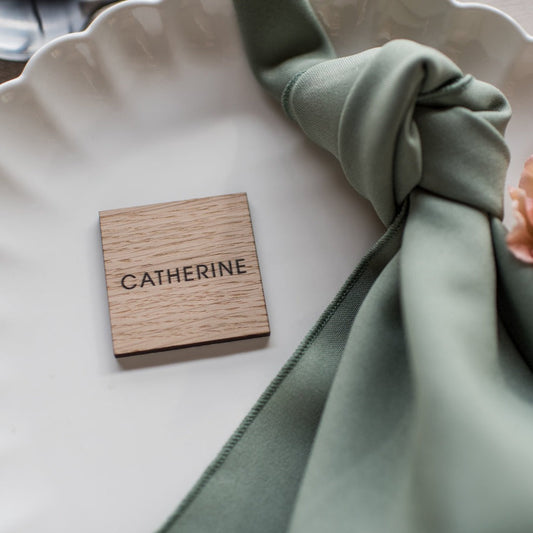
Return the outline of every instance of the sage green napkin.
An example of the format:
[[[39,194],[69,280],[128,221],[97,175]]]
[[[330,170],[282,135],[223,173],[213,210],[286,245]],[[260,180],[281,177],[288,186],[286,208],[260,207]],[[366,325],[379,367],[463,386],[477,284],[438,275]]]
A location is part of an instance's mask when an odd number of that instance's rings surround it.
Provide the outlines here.
[[[161,532],[198,533],[354,533],[525,533],[533,531],[533,379],[529,366],[533,361],[533,270],[514,259],[506,249],[501,221],[503,186],[509,156],[502,134],[510,115],[510,106],[498,90],[463,73],[443,54],[410,41],[395,41],[357,55],[338,59],[306,0],[234,0],[247,51],[255,74],[311,139],[337,157],[351,185],[372,203],[388,230],[358,266],[323,315]]]

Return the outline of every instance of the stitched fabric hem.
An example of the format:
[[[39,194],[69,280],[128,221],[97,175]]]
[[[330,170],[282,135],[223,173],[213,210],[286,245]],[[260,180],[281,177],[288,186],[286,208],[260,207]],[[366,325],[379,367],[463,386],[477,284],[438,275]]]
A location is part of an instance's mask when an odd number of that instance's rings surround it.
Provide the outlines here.
[[[285,379],[297,365],[303,356],[335,313],[338,308],[366,271],[374,257],[391,241],[396,237],[403,227],[408,209],[408,203],[405,202],[395,219],[384,234],[364,257],[341,288],[335,297],[303,340],[293,354],[267,388],[237,429],[226,443],[215,459],[207,468],[188,494],[167,521],[156,533],[168,533],[170,529],[185,512],[199,495],[210,480],[223,465],[227,458],[265,406]]]

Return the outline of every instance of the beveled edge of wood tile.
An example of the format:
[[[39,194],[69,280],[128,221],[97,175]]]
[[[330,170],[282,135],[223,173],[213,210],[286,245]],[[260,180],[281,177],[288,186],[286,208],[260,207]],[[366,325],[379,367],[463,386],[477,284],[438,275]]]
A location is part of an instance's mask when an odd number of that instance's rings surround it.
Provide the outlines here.
[[[268,316],[267,319],[267,330],[260,333],[242,336],[232,337],[194,343],[182,344],[160,348],[120,353],[113,352],[117,359],[122,359],[138,355],[162,353],[174,350],[179,350],[196,347],[214,345],[253,339],[270,337],[271,331],[268,322]]]
[[[144,204],[133,206],[98,211],[99,218],[106,218],[106,217],[129,212],[130,211],[145,210],[166,206],[173,206],[197,201],[210,200],[218,198],[241,197],[246,197],[249,212],[249,204],[247,192],[240,192],[238,193],[231,193],[201,197],[196,197],[182,200],[163,202],[157,202],[149,204]]]

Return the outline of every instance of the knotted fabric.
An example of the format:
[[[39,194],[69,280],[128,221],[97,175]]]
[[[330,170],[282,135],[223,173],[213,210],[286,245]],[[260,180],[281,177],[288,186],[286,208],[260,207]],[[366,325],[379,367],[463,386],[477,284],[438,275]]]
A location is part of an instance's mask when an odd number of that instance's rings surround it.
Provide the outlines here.
[[[323,315],[161,532],[230,533],[524,533],[533,531],[533,337],[533,270],[512,257],[504,245],[505,231],[501,223],[503,188],[509,153],[502,137],[511,109],[499,90],[464,73],[441,53],[410,41],[394,41],[353,56],[338,59],[306,0],[234,0],[254,74],[314,142],[336,155],[351,185],[370,201],[388,230],[358,266]]]

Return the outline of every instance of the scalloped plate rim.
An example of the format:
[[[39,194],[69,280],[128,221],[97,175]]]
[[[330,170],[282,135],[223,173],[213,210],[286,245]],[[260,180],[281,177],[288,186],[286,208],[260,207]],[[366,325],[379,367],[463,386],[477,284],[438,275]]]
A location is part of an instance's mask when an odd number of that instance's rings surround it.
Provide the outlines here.
[[[477,9],[487,11],[495,14],[512,25],[516,31],[518,31],[526,42],[533,42],[533,36],[528,33],[518,20],[504,11],[494,6],[489,5],[476,2],[458,2],[458,0],[446,0],[451,6],[460,9]]]
[[[35,53],[30,59],[21,74],[17,77],[4,83],[0,88],[0,97],[7,91],[11,91],[17,87],[26,83],[30,83],[33,76],[33,67],[37,62],[44,61],[50,51],[65,43],[76,41],[88,38],[103,25],[108,17],[112,16],[121,11],[128,11],[140,7],[158,6],[166,4],[168,0],[125,0],[127,1],[112,5],[104,10],[86,29],[59,37],[46,44]],[[533,39],[517,20],[503,11],[493,6],[482,4],[475,2],[462,2],[460,3],[456,0],[443,0],[452,9],[470,10],[474,9],[495,14],[503,21],[509,24],[516,31],[520,34],[525,43],[532,43]]]
[[[0,97],[4,92],[15,89],[18,86],[30,82],[34,75],[33,72],[35,64],[46,60],[50,52],[58,47],[68,43],[88,39],[104,24],[107,18],[123,11],[125,12],[140,7],[144,7],[159,6],[165,4],[169,0],[127,0],[110,6],[106,8],[83,30],[58,37],[50,41],[37,50],[28,61],[21,74],[17,77],[7,81],[0,85]]]

